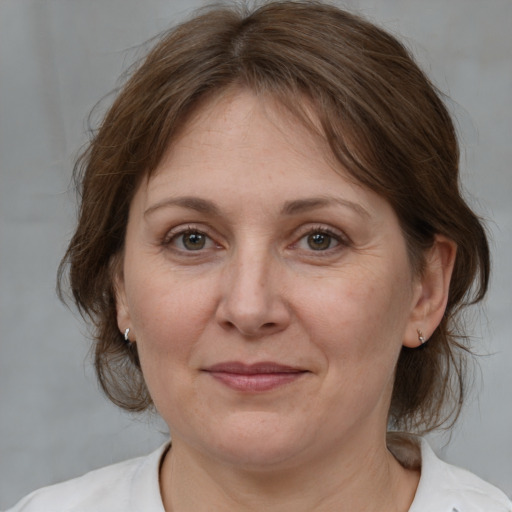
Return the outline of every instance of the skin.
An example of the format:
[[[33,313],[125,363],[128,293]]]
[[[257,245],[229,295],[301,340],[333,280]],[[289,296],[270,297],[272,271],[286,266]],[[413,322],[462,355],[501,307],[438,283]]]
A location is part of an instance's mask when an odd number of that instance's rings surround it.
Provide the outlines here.
[[[334,165],[322,143],[270,99],[237,90],[201,107],[165,155],[154,174],[138,188],[130,209],[122,273],[117,280],[118,325],[122,333],[129,326],[131,341],[136,341],[145,378],[157,409],[169,426],[173,444],[162,465],[160,480],[164,505],[167,511],[227,510],[406,511],[412,502],[419,474],[402,468],[386,448],[386,427],[396,362],[403,345],[418,346],[418,328],[428,337],[442,318],[455,251],[454,244],[440,236],[426,257],[427,265],[422,276],[414,276],[397,216],[385,199],[353,182],[343,168]],[[235,389],[209,370],[213,365],[234,361],[248,364],[271,361],[298,370],[291,380],[265,390]]]

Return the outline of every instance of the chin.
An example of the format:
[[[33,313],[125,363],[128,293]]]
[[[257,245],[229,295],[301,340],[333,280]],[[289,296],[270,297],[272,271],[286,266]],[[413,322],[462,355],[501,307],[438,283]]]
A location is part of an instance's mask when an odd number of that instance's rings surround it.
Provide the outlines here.
[[[288,423],[283,418],[276,414],[265,414],[254,412],[247,413],[228,424],[224,423],[221,430],[216,432],[210,432],[210,440],[202,440],[205,444],[205,451],[210,451],[210,455],[222,460],[229,465],[234,465],[247,470],[259,470],[284,467],[293,463],[293,461],[305,448],[308,436],[302,427]]]

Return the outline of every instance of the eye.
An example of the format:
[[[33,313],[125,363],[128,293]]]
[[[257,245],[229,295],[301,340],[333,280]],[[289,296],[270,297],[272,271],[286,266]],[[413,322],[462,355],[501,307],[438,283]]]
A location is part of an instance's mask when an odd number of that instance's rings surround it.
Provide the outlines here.
[[[209,236],[199,230],[191,229],[187,229],[187,230],[172,234],[165,243],[167,245],[171,245],[181,251],[201,251],[201,250],[213,248],[215,244]]]
[[[317,251],[321,251],[326,250],[330,248],[338,243],[332,236],[327,233],[323,232],[315,232],[307,235],[306,240],[308,247],[313,250]]]
[[[325,228],[314,228],[301,237],[296,244],[297,248],[307,251],[325,252],[336,248],[344,243],[344,240],[342,235]]]
[[[181,242],[184,247],[188,250],[199,250],[204,248],[207,241],[207,236],[199,232],[189,232],[180,236]]]

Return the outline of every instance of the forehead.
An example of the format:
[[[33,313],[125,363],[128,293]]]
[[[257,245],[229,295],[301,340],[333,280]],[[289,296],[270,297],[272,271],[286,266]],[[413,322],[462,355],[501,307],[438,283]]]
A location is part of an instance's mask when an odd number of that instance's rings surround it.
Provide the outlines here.
[[[253,93],[249,90],[232,88],[199,104],[190,116],[176,137],[172,140],[159,164],[149,177],[149,189],[157,188],[162,180],[169,179],[177,180],[186,174],[189,180],[205,183],[231,171],[233,175],[240,179],[249,175],[276,179],[290,169],[294,168],[294,181],[298,184],[305,179],[314,180],[320,184],[328,174],[330,179],[340,177],[347,181],[357,182],[335,159],[321,131],[317,117],[311,105],[305,101],[293,112],[272,96]]]

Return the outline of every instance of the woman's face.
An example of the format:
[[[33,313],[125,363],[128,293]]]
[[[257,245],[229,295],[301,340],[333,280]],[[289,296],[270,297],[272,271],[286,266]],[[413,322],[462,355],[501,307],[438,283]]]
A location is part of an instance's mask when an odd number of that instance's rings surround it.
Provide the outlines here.
[[[324,148],[306,129],[272,102],[242,91],[204,106],[169,150],[152,177],[140,186],[133,199],[127,229],[123,273],[118,283],[118,321],[121,332],[130,327],[130,337],[136,340],[145,380],[157,408],[169,426],[175,449],[187,449],[218,460],[249,466],[288,464],[356,446],[360,454],[363,443],[381,443],[385,433],[395,365],[404,339],[416,330],[411,319],[421,289],[410,268],[405,242],[395,213],[384,199],[351,181],[340,166],[336,171]]]

